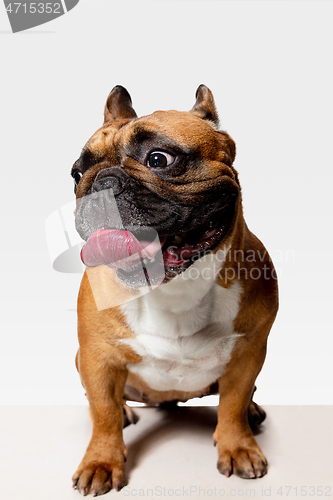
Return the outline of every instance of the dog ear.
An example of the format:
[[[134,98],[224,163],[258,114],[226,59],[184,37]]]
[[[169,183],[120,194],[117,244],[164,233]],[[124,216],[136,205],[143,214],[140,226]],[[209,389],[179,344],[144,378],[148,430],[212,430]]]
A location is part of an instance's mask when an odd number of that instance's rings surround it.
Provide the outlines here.
[[[116,119],[135,118],[137,117],[136,113],[133,108],[131,98],[129,92],[123,87],[117,84],[111,91],[107,99],[104,111],[104,123]]]
[[[191,108],[191,112],[203,119],[212,121],[218,127],[219,121],[218,114],[216,108],[214,100],[212,93],[209,88],[202,84],[198,88],[196,92],[196,101],[192,109]]]

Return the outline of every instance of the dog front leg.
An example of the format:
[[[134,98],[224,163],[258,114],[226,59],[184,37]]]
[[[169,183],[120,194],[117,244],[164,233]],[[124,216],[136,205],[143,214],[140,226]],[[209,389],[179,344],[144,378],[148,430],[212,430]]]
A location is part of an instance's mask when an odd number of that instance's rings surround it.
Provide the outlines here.
[[[93,496],[105,494],[113,488],[119,491],[125,484],[124,473],[124,463],[126,452],[122,437],[123,419],[123,396],[124,388],[127,377],[127,371],[125,367],[121,369],[112,366],[112,360],[101,357],[89,350],[80,348],[80,374],[90,406],[90,413],[93,425],[92,437],[84,457],[73,477],[73,487],[79,490],[81,494],[86,495],[91,492]]]
[[[219,380],[219,386],[220,400],[218,410],[218,423],[213,437],[218,449],[218,470],[223,474],[228,477],[233,473],[242,478],[254,478],[264,476],[267,471],[267,462],[265,457],[256,442],[250,427],[248,419],[248,411],[252,398],[255,380],[264,362],[266,351],[266,343],[259,345],[254,341],[248,341],[244,338],[239,340],[232,357],[223,376]]]

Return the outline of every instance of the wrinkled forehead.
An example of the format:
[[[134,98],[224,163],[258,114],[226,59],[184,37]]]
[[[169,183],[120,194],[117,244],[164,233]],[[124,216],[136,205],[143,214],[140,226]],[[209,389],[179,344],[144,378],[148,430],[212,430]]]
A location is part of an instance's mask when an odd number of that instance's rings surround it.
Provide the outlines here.
[[[156,111],[150,115],[132,119],[118,120],[108,122],[93,135],[86,144],[85,149],[89,149],[90,153],[97,156],[111,155],[116,149],[118,153],[125,152],[127,147],[134,142],[139,143],[143,143],[147,141],[153,146],[174,149],[181,149],[185,152],[188,151],[199,150],[203,147],[207,148],[209,146],[215,148],[219,139],[219,134],[217,133],[213,123],[200,119],[192,113],[170,110],[172,111]]]

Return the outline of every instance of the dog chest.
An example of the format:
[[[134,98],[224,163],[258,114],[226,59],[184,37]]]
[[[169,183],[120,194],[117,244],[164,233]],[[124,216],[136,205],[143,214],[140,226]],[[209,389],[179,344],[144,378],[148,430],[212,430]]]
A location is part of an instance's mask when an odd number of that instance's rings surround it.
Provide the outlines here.
[[[152,389],[162,391],[171,390],[192,391],[201,390],[219,378],[229,360],[238,335],[233,329],[233,322],[238,313],[241,288],[237,281],[230,288],[225,289],[214,283],[207,290],[198,283],[192,283],[190,295],[186,294],[186,284],[180,282],[176,287],[177,279],[167,285],[158,288],[152,292],[121,306],[128,324],[135,333],[135,338],[122,340],[143,358],[140,363],[128,365],[129,371],[139,375]]]

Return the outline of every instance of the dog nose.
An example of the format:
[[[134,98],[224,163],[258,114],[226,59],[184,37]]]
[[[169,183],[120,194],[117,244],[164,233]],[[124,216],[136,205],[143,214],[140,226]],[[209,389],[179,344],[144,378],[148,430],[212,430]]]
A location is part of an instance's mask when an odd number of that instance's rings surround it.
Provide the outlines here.
[[[128,175],[119,167],[111,167],[100,170],[97,175],[92,186],[92,190],[95,192],[101,191],[107,189],[112,189],[113,194],[116,195],[120,194],[124,189],[126,183],[128,179]]]

